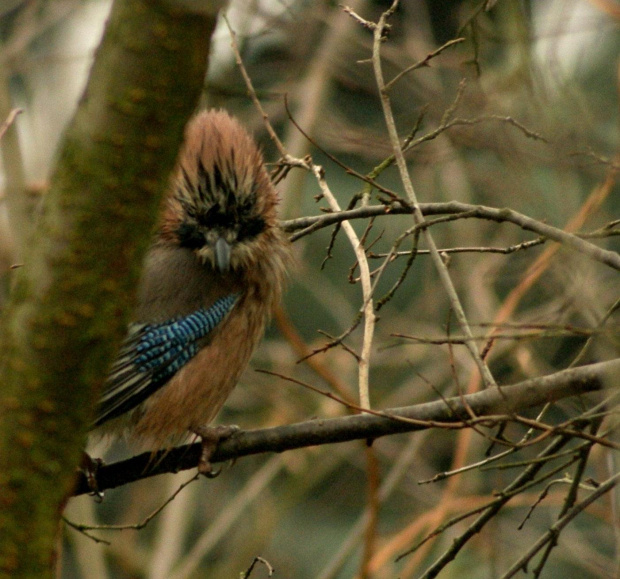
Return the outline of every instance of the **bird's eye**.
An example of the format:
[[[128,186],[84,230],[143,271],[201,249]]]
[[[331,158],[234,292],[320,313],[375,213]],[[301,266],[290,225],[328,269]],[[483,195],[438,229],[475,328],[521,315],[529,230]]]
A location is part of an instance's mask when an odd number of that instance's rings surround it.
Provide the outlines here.
[[[265,227],[265,222],[263,218],[259,217],[249,217],[241,221],[240,228],[238,236],[239,240],[250,239],[254,238],[264,231]]]
[[[177,230],[177,234],[179,239],[179,243],[181,247],[185,247],[191,249],[197,249],[205,245],[205,237],[200,232],[198,228],[195,224],[184,222],[179,227]]]

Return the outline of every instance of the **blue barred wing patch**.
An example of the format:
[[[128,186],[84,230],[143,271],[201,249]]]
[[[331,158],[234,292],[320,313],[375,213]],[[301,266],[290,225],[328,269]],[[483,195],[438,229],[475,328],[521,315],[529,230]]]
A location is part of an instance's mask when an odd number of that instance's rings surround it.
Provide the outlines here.
[[[232,294],[216,300],[209,308],[202,308],[186,316],[157,324],[133,324],[117,358],[112,368],[98,406],[94,426],[98,426],[109,420],[133,409],[164,385],[190,360],[197,354],[201,347],[201,341],[220,324],[232,309],[238,299],[238,294]]]

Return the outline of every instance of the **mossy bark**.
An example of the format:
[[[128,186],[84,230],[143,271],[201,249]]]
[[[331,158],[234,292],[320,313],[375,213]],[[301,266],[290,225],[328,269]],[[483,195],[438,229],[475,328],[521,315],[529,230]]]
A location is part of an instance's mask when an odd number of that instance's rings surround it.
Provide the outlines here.
[[[0,577],[53,577],[54,550],[60,514],[71,490],[99,388],[126,326],[140,266],[182,137],[183,127],[196,105],[204,82],[210,39],[219,2],[203,2],[203,13],[186,13],[171,0],[116,0],[87,85],[75,116],[64,136],[41,218],[28,247],[24,248],[24,266],[17,272],[13,290],[2,319],[0,357]]]

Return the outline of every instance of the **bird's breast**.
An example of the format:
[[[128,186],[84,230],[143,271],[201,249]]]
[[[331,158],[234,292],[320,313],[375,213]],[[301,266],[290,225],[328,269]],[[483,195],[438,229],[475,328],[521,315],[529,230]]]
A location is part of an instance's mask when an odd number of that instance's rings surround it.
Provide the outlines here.
[[[241,276],[232,272],[224,275],[200,263],[192,250],[176,247],[154,247],[147,254],[138,293],[138,306],[135,313],[135,321],[149,323],[161,322],[191,314],[201,308],[208,308],[218,299],[233,294],[242,294],[245,288]]]
[[[172,446],[190,431],[210,423],[219,411],[242,374],[262,336],[269,313],[262,303],[254,303],[246,296],[240,299],[224,322],[215,330],[212,340],[204,347],[164,386],[144,403],[135,416],[136,421],[131,436],[153,448]]]

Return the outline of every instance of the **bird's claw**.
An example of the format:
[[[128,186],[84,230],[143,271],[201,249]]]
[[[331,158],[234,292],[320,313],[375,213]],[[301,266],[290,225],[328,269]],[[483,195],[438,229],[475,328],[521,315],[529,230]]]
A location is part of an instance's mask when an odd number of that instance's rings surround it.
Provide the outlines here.
[[[97,473],[100,467],[104,465],[104,461],[99,458],[93,458],[84,451],[79,469],[85,477],[91,496],[94,496],[98,502],[102,502],[105,494],[99,490],[97,479]]]
[[[201,439],[202,449],[198,465],[198,472],[209,478],[214,478],[220,474],[222,469],[214,470],[210,460],[213,454],[221,441],[228,439],[241,429],[235,425],[219,425],[217,426],[206,426],[195,428],[194,431]]]

